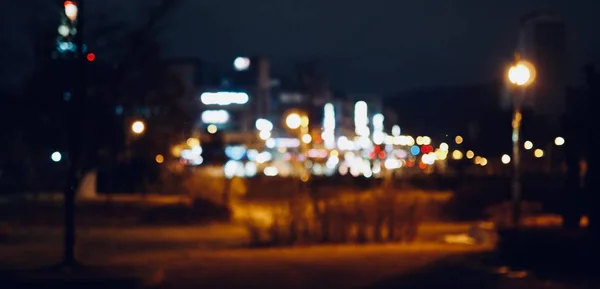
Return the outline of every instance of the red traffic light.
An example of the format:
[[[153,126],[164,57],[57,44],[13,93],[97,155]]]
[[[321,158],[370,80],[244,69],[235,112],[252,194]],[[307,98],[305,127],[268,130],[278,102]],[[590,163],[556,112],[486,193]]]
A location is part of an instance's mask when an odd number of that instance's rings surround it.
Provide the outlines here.
[[[94,61],[96,57],[94,53],[89,53],[86,55],[86,59],[90,62],[93,62]]]

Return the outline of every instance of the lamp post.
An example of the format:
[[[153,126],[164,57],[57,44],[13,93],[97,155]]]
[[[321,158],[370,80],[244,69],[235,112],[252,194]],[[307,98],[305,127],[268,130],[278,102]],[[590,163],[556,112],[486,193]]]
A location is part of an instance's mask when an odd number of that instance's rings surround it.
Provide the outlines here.
[[[64,1],[64,17],[69,19],[69,25],[61,26],[59,29],[62,38],[70,40],[64,43],[69,51],[74,53],[73,55],[69,54],[73,59],[76,64],[73,86],[75,97],[67,103],[68,147],[70,158],[68,162],[68,179],[64,194],[64,227],[63,236],[64,240],[63,247],[62,265],[69,267],[73,267],[77,265],[75,253],[75,239],[76,235],[75,230],[75,197],[77,188],[80,182],[79,171],[81,168],[82,145],[80,140],[84,113],[83,110],[83,105],[86,92],[85,61],[83,47],[83,19],[77,15],[83,15],[83,0],[76,1]],[[70,42],[72,38],[75,43]]]
[[[298,138],[300,151],[299,155],[303,155],[303,160],[301,163],[297,157],[294,166],[294,170],[298,178],[295,178],[297,193],[302,193],[305,187],[301,183],[308,181],[309,174],[306,171],[306,160],[308,153],[307,146],[311,140],[304,137],[308,134],[309,119],[307,114],[299,110],[292,109],[285,114],[284,121],[285,127],[293,133]],[[298,221],[295,215],[291,214],[290,235],[290,239],[293,243],[297,240],[298,234]],[[290,212],[292,212],[296,206],[293,195],[289,199],[289,204]]]
[[[306,160],[308,149],[307,151],[308,145],[311,141],[311,139],[305,136],[311,136],[308,134],[309,118],[305,113],[300,111],[292,110],[286,114],[284,121],[287,128],[294,133],[300,143],[300,153],[304,158],[304,162],[298,162],[297,166],[304,165]],[[303,166],[303,170],[300,172],[302,180],[306,180],[307,175],[304,171],[307,166]]]
[[[520,135],[522,115],[521,111],[524,93],[524,88],[532,83],[535,78],[535,69],[531,63],[521,60],[518,54],[516,56],[515,62],[508,71],[508,79],[510,83],[518,89],[520,93],[513,95],[513,107],[512,130],[512,153],[513,169],[511,189],[512,189],[512,211],[511,209],[512,224],[515,228],[519,225],[520,215],[521,190],[520,167]]]

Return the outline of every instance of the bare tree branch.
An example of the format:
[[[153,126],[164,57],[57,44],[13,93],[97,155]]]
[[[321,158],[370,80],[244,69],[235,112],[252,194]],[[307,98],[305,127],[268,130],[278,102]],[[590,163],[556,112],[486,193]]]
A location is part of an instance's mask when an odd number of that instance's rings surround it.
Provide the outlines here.
[[[147,46],[150,41],[154,41],[159,31],[159,23],[183,1],[181,0],[162,0],[157,6],[153,8],[147,22],[142,26],[131,33],[127,37],[126,42],[128,46],[121,60],[117,62],[116,72],[115,76],[116,78],[114,90],[115,97],[119,98],[120,96],[121,82],[124,78],[131,64],[135,63],[138,59],[136,56],[143,48]]]

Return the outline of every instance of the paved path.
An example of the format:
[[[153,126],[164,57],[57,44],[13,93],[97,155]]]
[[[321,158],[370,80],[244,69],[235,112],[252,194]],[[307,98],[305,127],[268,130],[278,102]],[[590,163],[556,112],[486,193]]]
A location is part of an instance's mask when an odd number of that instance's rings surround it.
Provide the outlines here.
[[[108,229],[96,229],[79,231],[80,235],[77,253],[81,261],[89,266],[108,268],[126,268],[119,271],[127,273],[129,268],[145,272],[158,272],[146,277],[163,288],[262,288],[339,289],[420,288],[454,288],[469,289],[502,288],[553,289],[574,288],[535,278],[530,274],[524,278],[511,279],[494,273],[492,269],[482,265],[480,255],[491,249],[477,246],[440,244],[319,246],[270,249],[232,249],[226,242],[238,241],[242,243],[248,238],[243,228],[226,225],[212,225],[203,227]],[[48,265],[58,262],[61,253],[60,230],[39,228],[16,232],[22,237],[29,236],[26,240],[17,238],[0,244],[0,268],[22,268]],[[442,231],[454,231],[460,227]]]

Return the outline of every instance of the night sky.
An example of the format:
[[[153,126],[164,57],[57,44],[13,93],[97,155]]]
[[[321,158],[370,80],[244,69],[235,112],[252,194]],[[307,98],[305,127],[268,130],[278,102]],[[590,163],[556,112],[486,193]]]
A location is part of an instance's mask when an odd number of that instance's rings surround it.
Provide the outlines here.
[[[518,21],[521,16],[538,8],[553,8],[566,20],[571,84],[581,77],[579,71],[585,62],[600,62],[600,39],[594,29],[600,28],[600,0],[549,0],[543,1],[525,0],[431,0],[409,1],[374,0],[370,1],[346,0],[224,0],[214,1],[184,0],[183,4],[165,19],[161,39],[166,57],[194,57],[229,65],[233,56],[262,54],[273,57],[276,70],[289,70],[292,60],[313,57],[322,59],[323,68],[334,87],[352,92],[390,92],[425,86],[473,84],[489,81],[500,76],[506,62],[510,60],[515,43]],[[29,30],[38,21],[44,22],[50,10],[46,0],[27,1],[0,1],[0,20],[2,25],[0,58],[2,83],[18,83],[32,68]],[[113,19],[126,19],[131,26],[139,25],[147,14],[147,7],[156,1],[110,0],[88,1],[89,14],[113,10]]]

